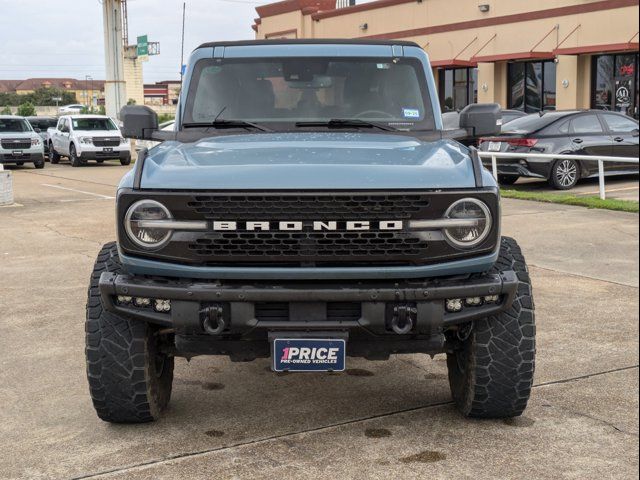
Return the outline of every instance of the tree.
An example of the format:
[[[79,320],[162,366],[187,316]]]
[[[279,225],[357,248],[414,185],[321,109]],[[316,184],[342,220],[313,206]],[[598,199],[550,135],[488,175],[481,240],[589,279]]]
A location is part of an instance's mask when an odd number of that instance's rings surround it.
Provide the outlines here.
[[[127,105],[136,105],[136,100],[131,98],[127,101]]]
[[[18,106],[17,113],[18,116],[34,116],[36,115],[36,111],[34,105],[30,102],[27,101]]]
[[[0,115],[12,115],[12,112],[9,106],[5,106],[1,111],[0,109]]]

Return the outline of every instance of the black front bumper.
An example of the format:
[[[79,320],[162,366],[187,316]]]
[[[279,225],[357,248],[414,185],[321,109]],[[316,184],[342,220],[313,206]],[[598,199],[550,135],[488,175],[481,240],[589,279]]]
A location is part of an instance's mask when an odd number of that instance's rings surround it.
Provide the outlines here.
[[[99,283],[103,306],[108,311],[175,330],[176,353],[180,355],[214,354],[229,355],[232,360],[250,360],[257,357],[268,357],[270,352],[269,335],[274,333],[302,333],[315,336],[348,338],[347,355],[371,358],[386,358],[391,353],[439,353],[445,350],[445,331],[471,321],[493,315],[510,308],[517,291],[518,279],[513,270],[499,273],[454,279],[375,283],[353,282],[339,284],[319,283],[295,283],[246,285],[174,280],[102,273]],[[498,301],[475,306],[465,306],[460,312],[449,312],[445,307],[445,299],[494,296],[498,296]],[[413,327],[405,333],[396,333],[391,326],[399,307],[413,313]],[[225,328],[214,334],[206,333],[203,323],[212,310],[224,320]],[[154,309],[154,299],[171,299],[171,312],[159,312]],[[118,301],[119,297],[151,298],[151,306],[137,307],[132,300]]]

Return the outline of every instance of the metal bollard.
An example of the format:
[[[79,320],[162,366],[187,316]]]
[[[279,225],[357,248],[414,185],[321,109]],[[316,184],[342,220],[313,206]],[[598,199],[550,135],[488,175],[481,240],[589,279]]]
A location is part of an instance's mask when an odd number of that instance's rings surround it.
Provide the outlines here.
[[[13,204],[14,200],[13,194],[12,175],[12,171],[5,171],[0,163],[0,205],[9,205]]]

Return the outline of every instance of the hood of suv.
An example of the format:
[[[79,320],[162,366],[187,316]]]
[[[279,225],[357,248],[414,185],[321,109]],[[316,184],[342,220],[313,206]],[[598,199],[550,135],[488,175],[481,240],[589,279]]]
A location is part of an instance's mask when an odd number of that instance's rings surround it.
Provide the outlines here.
[[[232,189],[236,190],[267,189],[406,189],[475,188],[473,168],[466,147],[449,140],[426,142],[405,135],[329,132],[325,133],[287,133],[232,135],[206,138],[193,143],[166,142],[152,149],[145,161],[141,183],[141,188],[160,189]],[[122,184],[132,182],[132,174]]]

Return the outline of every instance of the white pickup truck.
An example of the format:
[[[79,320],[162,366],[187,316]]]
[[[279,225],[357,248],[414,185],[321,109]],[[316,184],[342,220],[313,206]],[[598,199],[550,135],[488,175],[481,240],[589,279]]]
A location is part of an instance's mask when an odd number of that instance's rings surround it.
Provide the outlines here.
[[[68,115],[60,117],[56,126],[48,129],[50,162],[56,165],[62,156],[68,157],[71,165],[75,167],[86,164],[87,160],[95,160],[99,163],[109,160],[120,160],[121,165],[129,165],[131,161],[131,149],[129,140],[124,138],[115,122],[109,116],[99,115]]]

